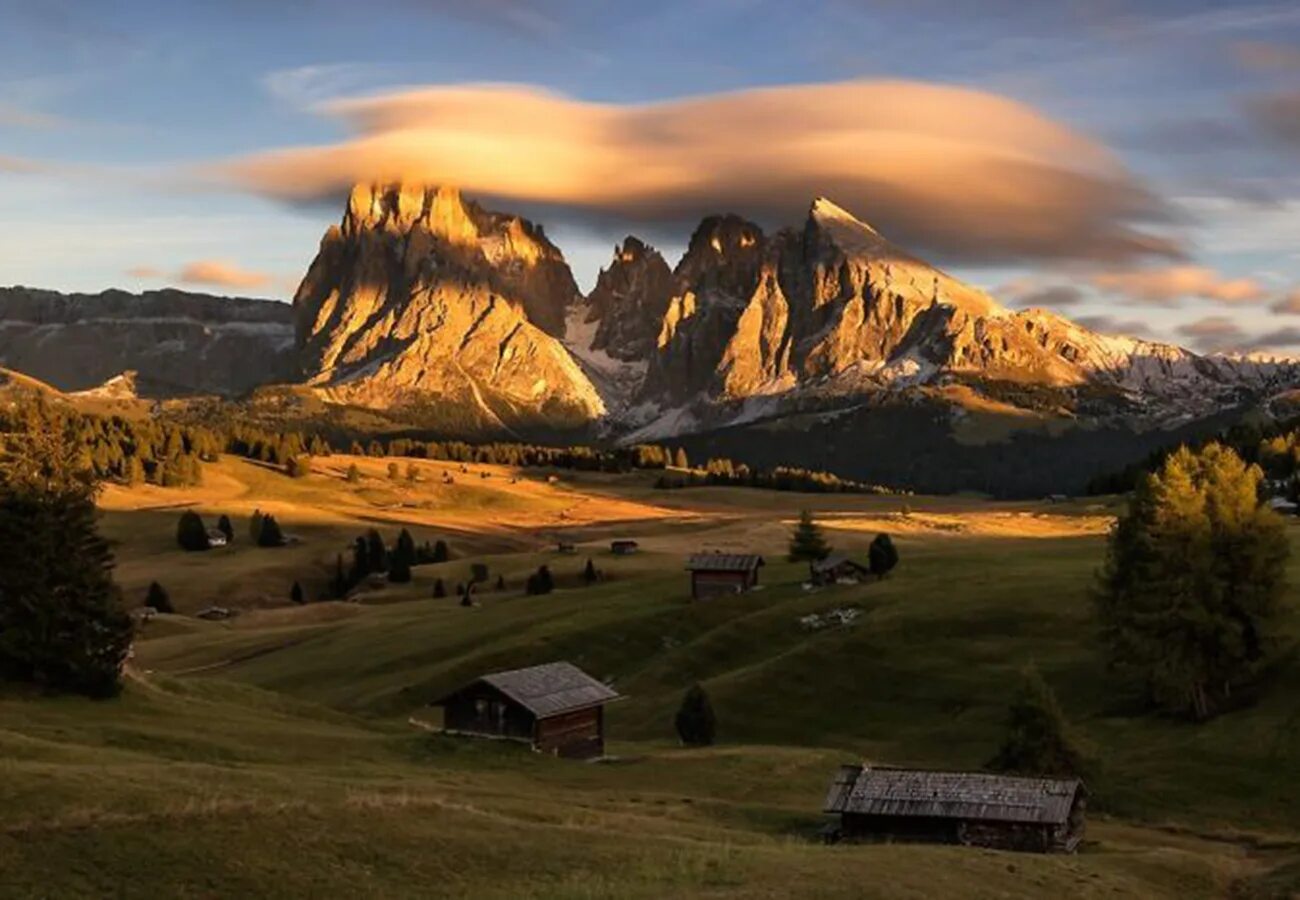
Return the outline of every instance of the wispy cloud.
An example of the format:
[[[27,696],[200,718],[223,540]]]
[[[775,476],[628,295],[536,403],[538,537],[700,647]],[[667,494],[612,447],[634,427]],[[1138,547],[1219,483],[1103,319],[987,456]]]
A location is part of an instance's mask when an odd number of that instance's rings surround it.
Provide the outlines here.
[[[1141,269],[1101,272],[1092,276],[1092,283],[1101,290],[1118,294],[1137,302],[1155,305],[1174,305],[1186,298],[1201,298],[1229,305],[1258,302],[1267,296],[1266,288],[1253,278],[1226,278],[1211,268],[1200,266],[1183,265],[1152,269]]]
[[[1300,71],[1300,46],[1255,40],[1235,42],[1231,47],[1232,56],[1243,66],[1249,69],[1267,72],[1277,72]]]
[[[352,128],[356,137],[336,144],[275,150],[211,166],[205,173],[275,197],[298,201],[336,195],[355,182],[396,180],[455,184],[472,193],[551,209],[571,217],[676,225],[725,208],[782,225],[800,215],[814,195],[825,194],[867,217],[897,240],[964,260],[1079,258],[1114,260],[1178,252],[1175,242],[1142,227],[1171,217],[1170,209],[1100,145],[1021,104],[987,92],[912,82],[878,81],[756,89],[641,105],[582,102],[526,86],[433,87],[331,101],[319,108]]]
[[[1176,329],[1180,335],[1190,340],[1194,348],[1206,352],[1214,352],[1240,347],[1245,340],[1245,334],[1235,321],[1225,316],[1208,316],[1180,326]]]
[[[1273,312],[1285,315],[1300,315],[1300,286],[1288,292],[1282,296],[1270,307]]]
[[[245,269],[225,260],[199,260],[185,264],[179,271],[172,275],[154,266],[142,265],[127,269],[125,273],[130,277],[145,280],[169,281],[183,284],[242,289],[265,287],[277,282],[276,275]]]
[[[1041,307],[1056,308],[1063,308],[1075,306],[1085,301],[1087,297],[1084,291],[1075,285],[1046,283],[1034,275],[1006,283],[994,289],[993,294],[1004,301],[1021,308]]]
[[[1121,319],[1108,315],[1102,315],[1082,316],[1075,318],[1075,322],[1085,328],[1105,334],[1145,337],[1151,334],[1150,326],[1145,321],[1134,319]]]

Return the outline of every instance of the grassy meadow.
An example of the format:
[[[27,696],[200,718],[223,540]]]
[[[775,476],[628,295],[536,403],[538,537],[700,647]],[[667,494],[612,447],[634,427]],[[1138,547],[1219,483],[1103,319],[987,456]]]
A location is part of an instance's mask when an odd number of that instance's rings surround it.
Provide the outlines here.
[[[1142,713],[1107,674],[1093,636],[1088,596],[1114,502],[994,503],[979,498],[803,495],[731,488],[654,491],[652,474],[558,473],[420,461],[415,482],[387,477],[387,460],[330,456],[303,480],[236,458],[207,466],[201,488],[108,488],[101,499],[103,532],[114,542],[120,583],[135,605],[152,579],[166,586],[178,611],[143,625],[121,698],[98,702],[2,688],[0,705],[0,896],[266,896],[641,897],[1293,897],[1300,883],[1300,662],[1290,655],[1242,708],[1202,726]],[[1037,665],[1097,759],[1087,841],[1078,856],[1043,856],[917,845],[822,846],[820,804],[836,764],[858,760],[952,768],[977,768],[994,754],[1020,669]],[[511,744],[445,738],[429,701],[481,673],[564,658],[613,683],[626,699],[608,707],[609,760],[585,764],[543,757]],[[295,579],[314,597],[324,592],[336,555],[368,527],[451,544],[451,562],[415,568],[411,584],[367,587],[352,602],[288,603]],[[862,556],[878,530],[893,533],[903,561],[885,582],[804,590],[805,567],[783,561],[788,528],[803,506],[816,510],[835,548]],[[693,605],[683,557],[704,548],[765,553],[761,591]],[[703,750],[678,747],[670,721],[685,688],[704,683],[719,717],[719,744]],[[175,546],[175,523],[183,508],[233,518],[235,545],[190,555]],[[272,512],[297,543],[275,550],[252,547],[245,532],[253,509]],[[460,608],[453,591],[477,561],[491,572],[476,608]],[[523,579],[543,562],[554,571],[559,589],[543,597],[523,596]],[[241,610],[233,620],[209,623],[191,614],[214,602]],[[810,618],[852,607],[853,624],[810,627]],[[616,558],[607,543],[620,536],[638,539],[642,553]],[[1291,610],[1300,606],[1300,552],[1293,559]],[[579,574],[589,556],[604,577],[585,587]],[[577,554],[557,554],[558,539],[577,542]],[[1289,637],[1300,638],[1300,616],[1291,615]],[[450,596],[431,598],[438,577]],[[363,478],[343,477],[355,461]]]

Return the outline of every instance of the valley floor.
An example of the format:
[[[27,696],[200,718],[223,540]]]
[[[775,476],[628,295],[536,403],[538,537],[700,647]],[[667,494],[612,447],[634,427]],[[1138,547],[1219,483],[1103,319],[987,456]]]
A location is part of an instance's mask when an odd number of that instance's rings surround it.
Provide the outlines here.
[[[1107,675],[1092,637],[1088,597],[1112,503],[1000,504],[973,498],[800,495],[738,489],[653,490],[651,476],[547,472],[421,462],[415,483],[387,478],[387,461],[329,457],[301,481],[234,458],[209,467],[200,489],[111,489],[103,496],[104,530],[115,542],[122,586],[137,603],[150,580],[164,583],[179,611],[143,625],[122,697],[99,703],[9,687],[0,692],[0,896],[192,896],[713,897],[1290,897],[1300,886],[1300,665],[1291,657],[1246,707],[1200,727],[1138,713]],[[1019,669],[1033,661],[1099,758],[1087,840],[1077,856],[1040,856],[927,845],[822,846],[820,805],[837,764],[861,760],[953,768],[979,767],[994,753]],[[564,658],[613,683],[628,699],[609,708],[610,759],[596,764],[556,760],[510,744],[444,738],[428,701],[483,672]],[[316,597],[354,536],[376,526],[391,540],[403,525],[420,541],[446,538],[456,558],[416,569],[413,583],[365,589],[352,603],[287,603],[295,579]],[[836,548],[861,556],[878,528],[893,532],[903,562],[885,582],[804,590],[804,567],[783,562],[784,538],[802,506],[816,510]],[[765,553],[761,591],[692,605],[682,559],[700,547]],[[684,689],[704,683],[719,716],[720,743],[704,750],[678,747],[670,722]],[[235,520],[234,546],[188,555],[174,545],[180,508]],[[244,535],[253,508],[270,511],[299,542],[277,550],[251,547]],[[453,594],[476,561],[507,582],[464,609]],[[550,596],[523,597],[523,577],[545,562],[559,583]],[[230,621],[204,622],[191,614],[216,602],[242,611]],[[612,556],[608,541],[635,537],[640,554]],[[578,574],[589,557],[605,577],[588,588]],[[826,612],[857,609],[852,625],[830,624]],[[364,471],[360,483],[342,477],[354,460]],[[578,542],[576,555],[556,553],[558,540]],[[437,577],[450,596],[431,599]]]

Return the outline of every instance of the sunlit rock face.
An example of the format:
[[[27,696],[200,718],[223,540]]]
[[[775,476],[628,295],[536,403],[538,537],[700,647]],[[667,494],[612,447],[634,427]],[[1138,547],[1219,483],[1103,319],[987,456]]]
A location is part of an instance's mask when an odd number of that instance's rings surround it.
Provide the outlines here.
[[[294,300],[300,363],[304,377],[333,400],[378,408],[418,406],[472,431],[505,431],[536,426],[577,427],[603,414],[600,397],[556,336],[563,334],[566,310],[580,298],[567,263],[538,227],[516,217],[489,212],[463,200],[455,189],[363,184],[353,189],[340,226],[330,228]]]
[[[259,385],[294,377],[294,335],[292,311],[287,304],[272,301],[220,297],[168,289],[135,294],[113,289],[97,294],[68,294],[22,287],[0,288],[0,365],[25,373],[66,392],[92,389],[128,370],[137,373],[140,394],[149,397],[172,397],[202,394],[238,396]]]

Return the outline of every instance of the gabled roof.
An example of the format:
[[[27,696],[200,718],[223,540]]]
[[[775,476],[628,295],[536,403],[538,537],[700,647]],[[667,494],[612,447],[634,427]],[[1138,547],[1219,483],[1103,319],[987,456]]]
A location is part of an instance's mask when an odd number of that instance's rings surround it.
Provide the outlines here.
[[[620,698],[618,693],[570,663],[554,662],[531,667],[486,674],[473,683],[487,683],[540,718],[599,705]],[[440,705],[465,688],[461,688],[433,704]]]
[[[829,571],[842,565],[848,564],[854,568],[864,572],[868,571],[868,567],[857,562],[842,554],[832,554],[822,559],[811,562],[811,569],[818,572]]]
[[[687,571],[724,571],[747,572],[754,570],[764,565],[764,560],[760,555],[751,554],[700,553],[691,555],[688,559],[686,567]]]
[[[987,773],[945,772],[851,766],[842,766],[829,790],[825,806],[825,812],[888,816],[927,817],[1058,825],[1066,824],[1077,794],[1084,789],[1081,780],[996,775]]]

